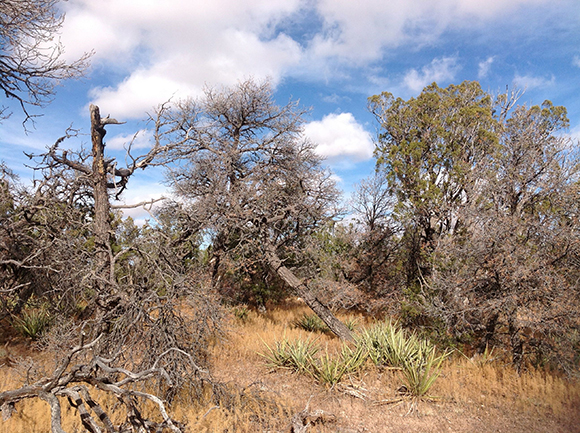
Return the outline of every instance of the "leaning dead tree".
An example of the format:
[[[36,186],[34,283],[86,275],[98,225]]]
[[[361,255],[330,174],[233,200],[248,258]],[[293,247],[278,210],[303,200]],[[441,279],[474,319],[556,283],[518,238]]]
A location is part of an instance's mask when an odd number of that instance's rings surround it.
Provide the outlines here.
[[[214,282],[218,283],[225,262],[242,273],[257,267],[266,268],[280,279],[316,313],[336,335],[345,340],[353,340],[351,333],[311,291],[300,277],[300,268],[304,262],[304,241],[336,215],[338,192],[329,172],[321,167],[321,160],[314,152],[314,145],[302,136],[303,113],[293,101],[284,106],[277,106],[272,99],[272,90],[268,82],[259,84],[250,80],[220,91],[208,89],[203,99],[182,102],[164,116],[165,127],[157,138],[173,145],[173,152],[179,155],[182,163],[170,169],[168,175],[176,194],[184,200],[189,226],[211,236]]]
[[[168,148],[156,142],[144,156],[128,158],[132,163],[120,168],[105,152],[105,127],[121,123],[108,117],[102,118],[97,107],[91,105],[91,152],[61,150],[62,143],[70,134],[60,139],[42,155],[37,169],[40,173],[32,191],[17,195],[14,188],[7,188],[9,179],[2,182],[3,212],[0,217],[8,223],[0,232],[0,273],[9,277],[6,288],[0,294],[3,304],[14,305],[14,299],[25,305],[32,289],[54,317],[51,331],[44,338],[45,347],[57,355],[53,372],[39,376],[19,388],[0,393],[0,404],[5,417],[10,416],[21,400],[39,398],[45,400],[51,408],[53,433],[62,433],[61,405],[65,403],[75,408],[85,429],[92,432],[161,431],[166,428],[182,432],[182,427],[167,414],[167,403],[177,398],[199,398],[212,386],[211,377],[203,367],[208,341],[219,320],[217,303],[199,281],[192,281],[188,257],[191,251],[174,244],[172,229],[160,225],[141,230],[116,216],[111,202],[127,185],[129,179],[137,169],[163,163]],[[98,402],[103,392],[114,396],[118,402],[117,409]],[[147,401],[155,404],[159,416],[143,408]],[[118,425],[119,408],[124,411],[123,421]]]

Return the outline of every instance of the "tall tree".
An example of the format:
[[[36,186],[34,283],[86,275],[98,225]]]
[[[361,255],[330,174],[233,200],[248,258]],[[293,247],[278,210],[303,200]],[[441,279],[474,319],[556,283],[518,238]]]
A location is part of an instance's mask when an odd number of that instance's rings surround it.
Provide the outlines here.
[[[419,277],[429,272],[429,266],[425,259],[433,249],[435,239],[442,234],[454,231],[459,223],[455,211],[460,204],[468,200],[466,193],[472,171],[497,142],[493,98],[482,90],[478,82],[465,82],[442,89],[434,83],[424,89],[418,97],[406,101],[386,92],[369,98],[369,109],[375,116],[380,126],[376,146],[377,166],[387,179],[389,187],[398,198],[393,216],[405,225],[405,239],[407,247],[407,263],[406,270],[408,287],[416,285]]]
[[[256,263],[264,264],[310,306],[332,330],[343,339],[352,339],[350,332],[312,293],[291,268],[299,266],[301,258],[301,242],[334,215],[338,193],[329,173],[321,168],[319,158],[314,154],[314,145],[302,137],[303,112],[293,101],[282,107],[274,104],[270,84],[247,80],[234,87],[220,90],[208,89],[203,99],[186,101],[178,105],[168,118],[166,139],[177,146],[179,155],[186,157],[180,167],[169,172],[168,176],[176,194],[186,201],[191,223],[211,238],[215,278],[219,278],[220,265],[227,259],[237,263],[241,269],[247,269]]]
[[[357,219],[360,235],[351,260],[357,264],[357,269],[351,276],[351,281],[356,284],[365,283],[367,290],[376,295],[388,287],[385,286],[393,286],[393,276],[398,273],[398,267],[393,265],[399,245],[397,236],[401,226],[394,221],[393,214],[396,203],[396,197],[389,185],[388,181],[384,174],[377,171],[370,177],[362,180],[351,197],[351,207],[354,211]]]

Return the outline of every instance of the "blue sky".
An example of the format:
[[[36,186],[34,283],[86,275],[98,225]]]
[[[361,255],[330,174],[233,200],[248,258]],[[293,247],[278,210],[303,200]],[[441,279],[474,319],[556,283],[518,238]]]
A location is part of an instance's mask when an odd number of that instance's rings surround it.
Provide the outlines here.
[[[366,97],[386,90],[405,99],[418,95],[423,87],[435,81],[442,87],[465,80],[479,80],[484,89],[494,93],[515,87],[526,91],[519,102],[539,104],[546,99],[567,107],[571,124],[569,134],[576,141],[580,136],[580,0],[211,0],[70,0],[61,4],[67,16],[60,37],[68,59],[76,59],[85,52],[95,51],[85,79],[63,83],[58,89],[54,102],[43,110],[31,109],[33,113],[42,115],[27,135],[22,128],[23,115],[14,106],[12,117],[0,125],[0,157],[25,180],[32,176],[22,152],[41,151],[56,140],[70,124],[88,133],[88,103],[97,103],[103,113],[128,122],[122,127],[109,126],[108,151],[123,160],[122,145],[136,132],[145,128],[146,113],[167,99],[200,95],[204,86],[230,85],[248,77],[272,79],[278,103],[283,104],[291,97],[311,109],[304,132],[319,145],[318,150],[335,174],[340,188],[347,193],[374,169],[372,154],[376,124],[366,109]],[[134,202],[164,194],[160,172],[150,172],[130,181],[126,202]],[[86,135],[68,142],[68,147],[77,147],[90,140]],[[142,132],[142,146],[147,147],[147,132]],[[133,216],[143,217],[134,209]]]

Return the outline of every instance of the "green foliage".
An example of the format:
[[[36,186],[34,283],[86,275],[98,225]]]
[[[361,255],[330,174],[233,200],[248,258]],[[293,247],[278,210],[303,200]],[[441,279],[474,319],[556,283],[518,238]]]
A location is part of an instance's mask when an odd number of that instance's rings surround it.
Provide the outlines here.
[[[317,315],[313,314],[308,314],[304,313],[301,317],[293,321],[293,325],[297,328],[303,329],[308,332],[314,332],[323,333],[330,332],[328,327]]]
[[[319,349],[315,346],[314,342],[308,339],[304,341],[300,339],[292,342],[285,337],[282,340],[275,343],[273,348],[264,343],[267,349],[267,353],[259,354],[267,360],[267,365],[273,368],[286,368],[298,372],[307,372],[311,371],[312,361]]]
[[[266,344],[267,354],[260,354],[266,359],[269,366],[276,368],[285,368],[310,375],[323,385],[332,387],[341,381],[345,375],[359,373],[370,358],[376,366],[389,367],[400,370],[402,379],[409,394],[415,397],[425,397],[440,374],[443,361],[449,356],[450,352],[438,354],[435,347],[427,341],[420,338],[415,334],[405,332],[393,321],[383,321],[359,332],[355,346],[352,347],[345,343],[338,354],[330,353],[327,348],[318,356],[319,350],[311,340],[298,340],[291,342],[285,337],[272,348]]]
[[[345,374],[355,373],[361,370],[366,360],[366,349],[362,347],[351,348],[345,344],[342,348],[341,352],[338,356],[328,352],[328,347],[325,351],[319,358],[313,359],[309,372],[319,383],[331,387],[339,383]]]
[[[437,211],[438,206],[445,202],[461,200],[457,193],[462,189],[472,163],[482,155],[490,152],[498,140],[494,132],[493,101],[489,94],[483,91],[478,83],[465,81],[459,85],[451,85],[443,90],[434,83],[425,88],[419,96],[406,101],[386,92],[369,98],[370,109],[382,126],[376,151],[378,166],[383,169],[390,186],[399,198],[397,211],[400,216],[408,211],[427,216]]]
[[[419,397],[425,396],[439,375],[441,370],[442,362],[449,356],[449,352],[445,352],[441,355],[437,355],[436,348],[427,341],[420,338],[415,334],[406,332],[394,322],[389,320],[380,322],[361,332],[357,339],[357,346],[366,349],[368,356],[375,365],[396,368],[402,372],[402,378],[409,393],[414,396]]]
[[[355,331],[359,324],[359,319],[355,317],[349,316],[344,321],[345,326],[351,331]]]
[[[48,328],[52,319],[47,310],[43,308],[38,308],[34,309],[30,309],[24,310],[21,316],[14,319],[13,323],[13,327],[22,335],[33,340],[38,339]]]
[[[437,355],[435,347],[431,347],[427,344],[421,344],[416,348],[418,349],[414,356],[409,358],[404,364],[402,371],[403,378],[408,391],[412,395],[416,397],[422,397],[426,396],[435,381],[439,376],[441,372],[441,366],[444,360],[449,356],[449,352],[445,352],[441,355]]]
[[[249,310],[247,306],[245,305],[241,305],[233,307],[232,311],[235,317],[239,320],[243,322],[247,321],[249,317]]]

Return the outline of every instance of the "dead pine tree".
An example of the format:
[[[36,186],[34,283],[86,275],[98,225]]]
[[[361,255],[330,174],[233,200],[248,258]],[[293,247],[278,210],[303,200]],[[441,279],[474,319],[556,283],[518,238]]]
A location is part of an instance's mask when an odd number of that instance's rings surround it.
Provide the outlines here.
[[[33,231],[35,236],[29,248],[45,252],[14,260],[0,260],[0,272],[9,265],[34,276],[29,283],[49,306],[51,314],[60,315],[45,339],[47,350],[55,352],[55,366],[51,374],[31,378],[21,388],[0,392],[0,404],[4,418],[10,417],[21,400],[39,398],[47,402],[51,411],[52,433],[63,433],[61,410],[63,403],[75,408],[84,428],[89,432],[162,431],[183,432],[183,426],[168,414],[168,403],[185,389],[199,396],[203,395],[205,385],[213,383],[202,363],[210,333],[217,320],[212,302],[188,276],[187,262],[162,229],[150,228],[146,234],[120,245],[112,216],[116,207],[111,201],[124,189],[135,170],[164,163],[168,148],[157,141],[145,155],[132,157],[129,149],[129,166],[120,168],[105,153],[105,126],[122,123],[109,117],[101,118],[98,107],[91,106],[91,152],[70,151],[59,148],[69,134],[61,138],[41,156],[37,170],[41,173],[33,190],[11,208],[9,218],[22,224],[10,227],[24,234]],[[100,402],[95,388],[116,398],[118,409],[113,409]],[[196,313],[191,318],[180,313],[183,303]],[[145,402],[153,403],[154,410],[144,410]],[[63,262],[59,256],[60,251],[69,254]],[[78,306],[86,304],[79,317]],[[124,417],[118,417],[118,410],[124,411]]]
[[[189,226],[210,236],[214,279],[218,284],[221,274],[231,273],[269,272],[285,284],[311,308],[329,327],[336,335],[345,340],[353,340],[351,332],[311,291],[300,277],[301,269],[307,266],[304,257],[305,241],[337,214],[338,192],[329,172],[321,166],[321,159],[314,153],[314,145],[302,135],[304,112],[294,101],[280,107],[273,101],[270,83],[246,80],[231,88],[208,89],[202,99],[183,101],[167,112],[159,138],[168,144],[181,161],[179,165],[168,169],[168,176],[175,193],[183,200]]]

